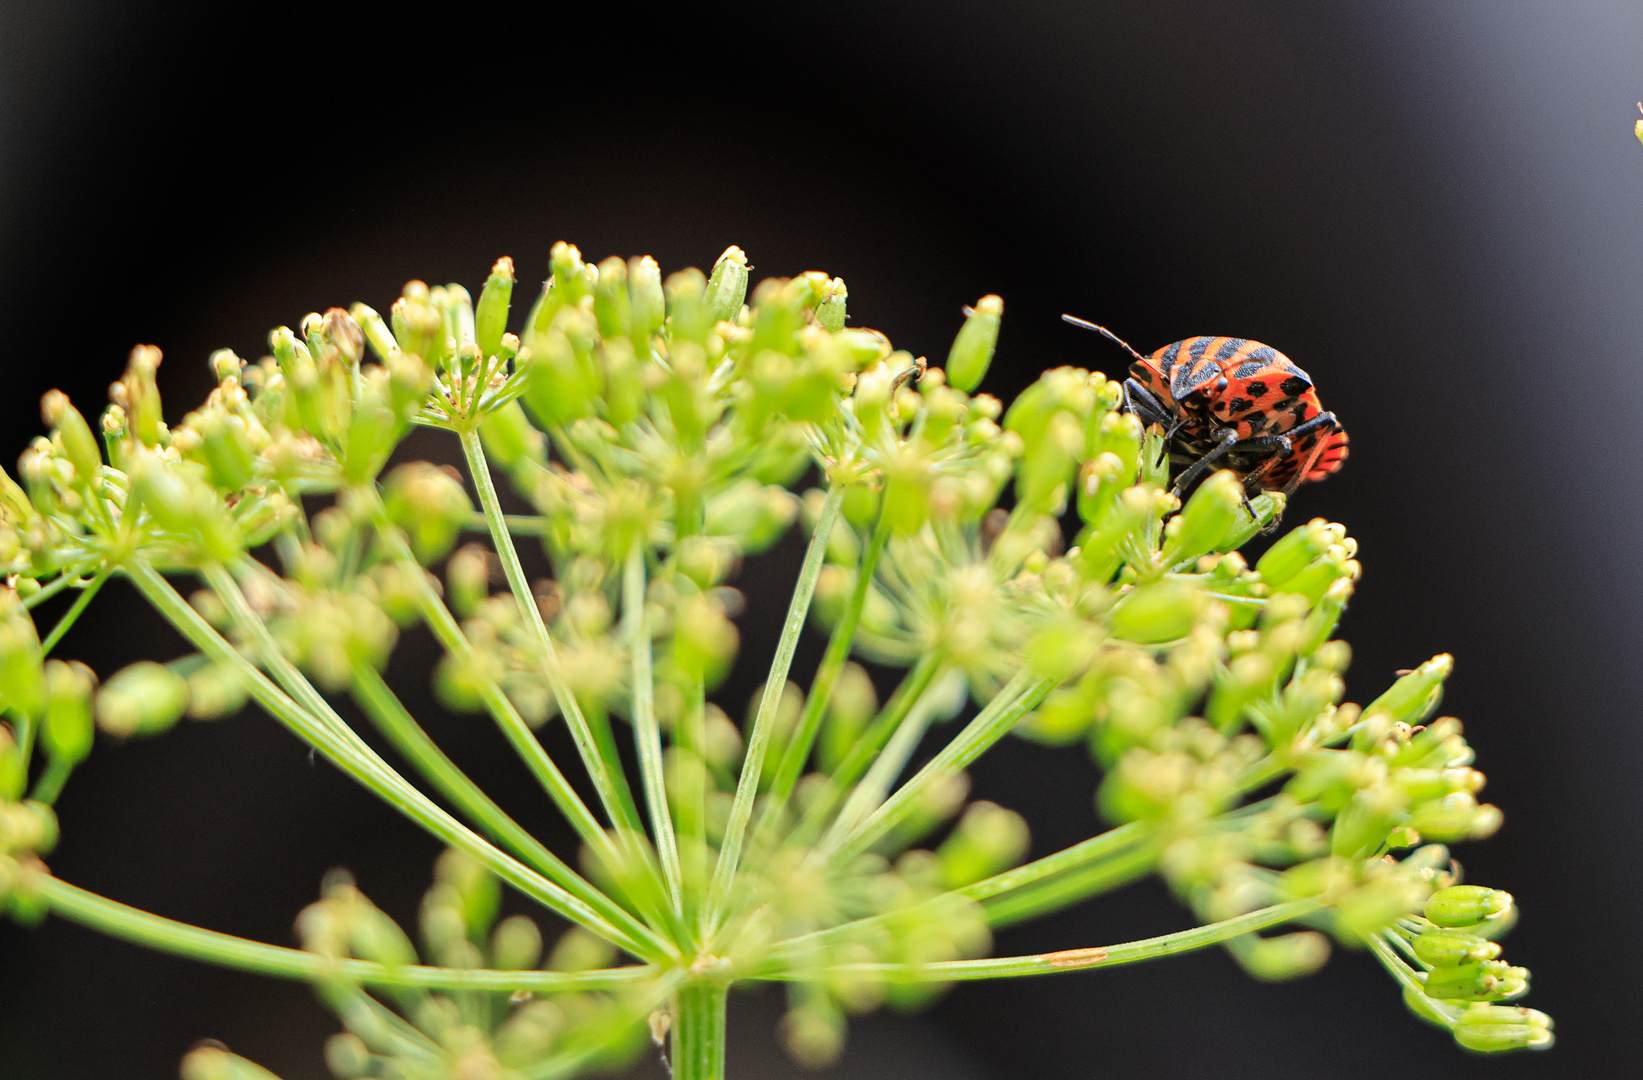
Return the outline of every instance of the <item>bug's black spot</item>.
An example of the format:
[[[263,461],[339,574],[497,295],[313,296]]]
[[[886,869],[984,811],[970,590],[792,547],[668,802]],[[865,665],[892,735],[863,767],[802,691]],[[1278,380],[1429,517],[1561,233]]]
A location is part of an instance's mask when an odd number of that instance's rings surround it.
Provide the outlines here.
[[[1306,391],[1311,385],[1307,379],[1297,376],[1291,376],[1283,381],[1280,385],[1280,391],[1287,396],[1296,396]]]
[[[1246,385],[1245,392],[1252,398],[1259,398],[1267,394],[1269,389],[1265,383],[1260,381],[1252,381]]]
[[[1296,404],[1296,399],[1292,397],[1287,397],[1271,405],[1272,411],[1277,412],[1289,411],[1293,409]]]
[[[1242,398],[1235,398],[1226,404],[1226,409],[1229,414],[1239,414],[1249,409],[1253,406],[1254,402],[1248,399]]]
[[[1242,418],[1249,426],[1252,435],[1260,435],[1267,425],[1267,417],[1264,412],[1257,410],[1249,413]]]

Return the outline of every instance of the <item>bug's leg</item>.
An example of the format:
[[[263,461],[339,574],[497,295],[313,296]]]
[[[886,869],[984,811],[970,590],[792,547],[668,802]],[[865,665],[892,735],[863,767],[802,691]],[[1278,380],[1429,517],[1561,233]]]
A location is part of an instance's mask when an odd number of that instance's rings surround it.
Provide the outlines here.
[[[1213,464],[1236,446],[1241,445],[1235,428],[1225,428],[1220,431],[1217,445],[1201,457],[1178,477],[1171,490],[1171,494],[1178,495],[1204,474]]]
[[[1301,468],[1283,489],[1286,498],[1292,495],[1305,478],[1327,445],[1327,438],[1319,438]],[[1304,429],[1309,430],[1327,426],[1330,434],[1340,431],[1341,426],[1333,413],[1323,413],[1288,433],[1292,435]]]
[[[1155,395],[1141,384],[1138,380],[1131,378],[1123,384],[1126,410],[1140,417],[1145,425],[1157,424],[1166,428],[1170,427],[1172,417],[1171,413]]]

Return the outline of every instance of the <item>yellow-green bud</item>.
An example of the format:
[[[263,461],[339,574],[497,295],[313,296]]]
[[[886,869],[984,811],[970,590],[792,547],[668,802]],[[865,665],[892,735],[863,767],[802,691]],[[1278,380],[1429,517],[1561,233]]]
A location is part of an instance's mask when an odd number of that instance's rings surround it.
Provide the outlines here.
[[[1423,989],[1426,996],[1440,1000],[1502,1001],[1519,997],[1528,992],[1528,970],[1496,960],[1492,960],[1435,969],[1428,973]]]
[[[1453,930],[1439,929],[1425,932],[1415,937],[1411,944],[1416,956],[1424,963],[1433,967],[1450,967],[1497,959],[1502,951],[1499,944],[1471,934]]]
[[[840,278],[832,278],[829,282],[820,303],[816,309],[816,317],[818,324],[828,331],[836,333],[844,329],[846,318],[847,289],[844,281]]]
[[[631,327],[632,313],[627,278],[627,264],[620,257],[612,256],[599,264],[597,281],[594,292],[594,310],[601,336],[609,339],[627,335]]]
[[[1019,814],[990,802],[982,801],[971,804],[950,835],[937,851],[942,883],[952,890],[980,880],[1016,864],[1027,851],[1030,841],[1027,823]]]
[[[67,395],[58,390],[52,390],[42,397],[42,413],[45,423],[54,429],[62,443],[64,452],[81,482],[88,483],[94,481],[103,462],[98,442],[83,416],[71,403]]]
[[[1332,545],[1338,543],[1346,535],[1343,527],[1328,523],[1321,518],[1316,518],[1306,524],[1291,531],[1272,545],[1256,563],[1256,570],[1274,591],[1280,591],[1285,583],[1303,570]]]
[[[363,333],[365,339],[379,360],[386,361],[391,354],[401,351],[400,345],[395,339],[392,332],[377,311],[365,304],[356,302],[350,309],[351,314]]]
[[[1175,566],[1192,561],[1213,550],[1219,550],[1230,531],[1237,525],[1240,516],[1244,516],[1242,484],[1237,474],[1229,470],[1220,470],[1202,482],[1188,500],[1183,510],[1170,523],[1162,553],[1164,565]]]
[[[1155,584],[1137,587],[1118,601],[1111,610],[1109,624],[1112,634],[1117,638],[1139,644],[1154,644],[1178,639],[1186,635],[1204,609],[1207,602],[1199,590],[1183,582],[1166,581]]]
[[[1427,900],[1423,909],[1424,916],[1437,926],[1447,928],[1465,928],[1502,918],[1512,909],[1513,899],[1509,893],[1481,886],[1457,885],[1438,890]]]
[[[438,561],[450,550],[472,510],[472,505],[458,475],[425,462],[413,462],[397,466],[385,479],[385,504],[391,520],[406,532],[416,557],[425,565]]]
[[[277,1076],[265,1069],[218,1046],[202,1045],[191,1051],[182,1061],[180,1070],[181,1080],[280,1080]]]
[[[489,412],[481,422],[480,433],[483,444],[489,458],[504,469],[512,469],[526,458],[540,462],[544,459],[544,442],[542,434],[532,426],[518,402],[510,402],[501,408]]]
[[[978,300],[956,337],[950,351],[946,366],[947,381],[957,389],[967,392],[973,391],[981,382],[992,360],[999,334],[1003,305],[1001,298],[995,295],[987,295]]]
[[[492,935],[491,949],[494,965],[501,970],[525,970],[534,968],[541,954],[542,946],[542,935],[537,925],[529,916],[515,915],[500,922]]]
[[[452,887],[459,898],[464,921],[470,936],[483,940],[480,936],[488,931],[495,918],[500,900],[500,885],[494,874],[470,855],[455,849],[447,849],[436,861],[435,874],[436,880]]]
[[[25,716],[38,717],[47,705],[47,689],[42,664],[41,648],[33,623],[26,613],[20,610],[0,624],[0,702],[7,708]]]
[[[82,664],[50,660],[45,663],[44,675],[47,698],[41,736],[47,751],[54,760],[68,766],[76,765],[86,757],[92,746],[93,738],[92,695],[96,679],[89,668]]]
[[[187,684],[184,678],[168,667],[148,661],[139,661],[119,671],[104,684],[96,694],[95,707],[97,724],[111,734],[121,737],[158,734],[170,728],[181,718],[188,704]]]
[[[631,259],[627,266],[628,286],[630,301],[630,328],[634,343],[642,359],[648,359],[649,339],[661,329],[666,313],[666,304],[658,265],[655,259],[648,255]]]
[[[484,286],[474,314],[474,334],[481,356],[489,357],[498,353],[506,326],[515,278],[513,260],[505,255],[496,261]]]
[[[1551,1017],[1537,1010],[1519,1007],[1477,1004],[1466,1009],[1454,1023],[1453,1034],[1457,1043],[1465,1048],[1486,1053],[1520,1049],[1547,1049],[1553,1042]],[[1643,132],[1639,136],[1643,141]]]
[[[706,296],[706,304],[709,317],[715,321],[734,321],[746,298],[750,269],[744,252],[739,247],[732,245],[726,249],[715,263],[708,281]]]
[[[1383,713],[1396,722],[1419,723],[1435,708],[1441,696],[1443,682],[1453,670],[1453,657],[1448,654],[1439,654],[1399,679],[1385,692],[1363,709],[1365,716]]]

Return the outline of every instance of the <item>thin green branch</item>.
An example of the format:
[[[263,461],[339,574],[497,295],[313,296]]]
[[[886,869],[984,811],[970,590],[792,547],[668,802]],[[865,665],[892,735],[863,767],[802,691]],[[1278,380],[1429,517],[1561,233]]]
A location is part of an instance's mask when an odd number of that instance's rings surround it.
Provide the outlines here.
[[[676,912],[682,912],[682,889],[680,859],[676,834],[669,809],[663,771],[663,753],[660,729],[655,711],[650,632],[646,615],[645,552],[643,544],[636,543],[630,553],[624,570],[623,593],[624,620],[631,655],[632,723],[643,791],[650,816],[653,836],[670,900]]]
[[[582,901],[484,840],[409,784],[355,735],[356,742],[344,739],[333,728],[347,726],[327,708],[330,722],[310,714],[210,626],[153,567],[138,558],[123,570],[156,609],[201,652],[237,673],[243,684],[265,711],[312,746],[343,771],[440,840],[467,852],[523,893],[596,934],[607,924]]]
[[[31,609],[48,600],[79,579],[79,575],[75,570],[65,571],[56,578],[22,601],[24,608]]]
[[[854,586],[846,606],[830,636],[827,648],[813,680],[797,729],[787,745],[768,796],[772,814],[778,814],[785,805],[802,773],[830,701],[833,689],[847,659],[882,555],[890,534],[889,516],[880,511],[857,572]]]
[[[42,656],[49,656],[53,649],[73,626],[79,617],[86,609],[110,575],[111,571],[106,568],[98,572],[89,584],[84,587],[72,606],[60,619],[41,644]]]
[[[824,850],[835,847],[847,833],[884,802],[886,796],[922,740],[933,718],[935,703],[933,699],[941,694],[936,680],[932,680],[907,712],[904,721],[898,725],[883,752],[878,755],[864,778],[856,785],[819,845]]]
[[[653,931],[579,875],[506,814],[444,754],[408,712],[374,668],[364,663],[355,663],[352,694],[364,713],[405,758],[413,763],[438,791],[488,834],[528,865],[578,896],[612,925],[606,937],[636,956],[654,960],[666,955],[666,947]]]
[[[1302,918],[1325,906],[1317,899],[1301,899],[1261,909],[1242,916],[1172,934],[1104,947],[1080,948],[1042,954],[963,961],[943,961],[913,966],[890,963],[864,963],[835,965],[824,970],[829,976],[865,975],[942,982],[1053,974],[1098,967],[1107,967],[1164,957],[1215,945],[1247,933]]]
[[[1055,853],[1022,865],[957,890],[962,895],[974,900],[983,901],[1084,866],[1124,850],[1144,840],[1148,834],[1147,826],[1140,823],[1129,823],[1093,837]]]
[[[1156,866],[1158,855],[1155,845],[1143,843],[1059,875],[1042,880],[983,902],[989,924],[997,929],[1061,910],[1143,877]]]
[[[722,1080],[725,1066],[727,987],[716,983],[699,981],[682,986],[675,998],[678,1012],[673,1037],[672,1073],[674,1080]]]
[[[499,991],[556,992],[619,988],[657,977],[661,969],[648,965],[572,973],[530,970],[455,969],[417,965],[389,967],[374,962],[354,959],[336,960],[302,950],[271,945],[201,928],[126,905],[47,875],[41,881],[40,888],[53,913],[105,934],[164,952],[247,971],[284,978],[309,979],[335,976],[372,985]]]
[[[574,694],[559,675],[556,649],[534,599],[507,526],[479,435],[474,429],[460,433],[461,442],[499,558],[521,614],[543,652],[542,669],[611,822],[638,831],[642,827],[632,809],[632,796],[619,764],[607,761],[600,751],[593,732]]]
[[[1034,677],[1024,669],[1013,677],[967,726],[922,769],[863,822],[839,839],[836,848],[817,848],[821,853],[833,858],[846,859],[865,850],[913,811],[930,786],[956,775],[1002,737],[1054,687],[1051,680]]]
[[[805,622],[825,557],[828,538],[842,508],[844,486],[835,484],[830,486],[815,529],[811,537],[767,678],[749,740],[709,893],[707,916],[709,926],[718,922],[736,872],[758,788],[792,658]]]
[[[548,518],[537,515],[503,515],[502,519],[507,529],[512,535],[540,537],[546,533],[548,528]],[[464,523],[464,530],[472,532],[489,532],[490,527],[489,520],[482,512],[471,513]]]

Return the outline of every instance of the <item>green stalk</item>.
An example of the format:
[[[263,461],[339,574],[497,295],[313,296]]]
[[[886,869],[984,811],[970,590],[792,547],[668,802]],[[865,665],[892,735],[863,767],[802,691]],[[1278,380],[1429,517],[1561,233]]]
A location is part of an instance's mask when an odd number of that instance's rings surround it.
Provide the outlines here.
[[[505,813],[444,754],[408,712],[373,667],[360,662],[354,666],[353,695],[362,710],[405,758],[413,763],[438,791],[490,836],[531,867],[544,874],[595,909],[629,939],[617,944],[636,956],[654,960],[666,955],[666,948],[654,932],[580,876]]]
[[[1076,870],[1038,882],[985,902],[983,906],[990,926],[1001,928],[1061,910],[1144,876],[1156,866],[1158,854],[1153,844],[1143,844],[1107,859],[1093,862]]]
[[[699,981],[682,985],[675,998],[677,1013],[674,1023],[672,1072],[673,1080],[723,1080],[725,1063],[727,987],[713,982]]]
[[[59,620],[47,637],[41,644],[42,656],[48,656],[85,610],[110,575],[110,570],[103,568],[84,589],[71,607]]]
[[[676,834],[669,809],[663,771],[663,752],[659,724],[654,710],[651,641],[645,610],[645,551],[643,545],[636,543],[628,558],[624,573],[623,598],[624,615],[632,661],[632,721],[643,791],[648,807],[654,839],[671,902],[676,912],[681,912],[682,894],[680,859]]]
[[[1001,738],[1054,687],[1051,680],[1033,677],[1024,669],[1014,677],[943,750],[861,824],[842,837],[835,848],[818,847],[818,852],[829,857],[847,859],[865,850],[909,814],[929,786],[955,775]]]
[[[827,648],[813,680],[799,724],[783,755],[768,796],[771,813],[778,813],[785,805],[802,773],[817,735],[834,687],[846,661],[881,557],[889,536],[889,518],[881,510],[858,569],[854,586],[846,607],[830,636]]]
[[[609,925],[581,900],[485,841],[409,784],[360,739],[346,740],[334,730],[334,725],[347,726],[326,707],[330,722],[310,714],[220,635],[145,561],[135,560],[123,570],[156,609],[199,650],[217,662],[235,670],[245,686],[266,712],[324,755],[332,763],[438,839],[465,851],[526,895],[602,937],[610,931]]]
[[[573,694],[558,675],[556,649],[531,592],[501,508],[477,429],[460,432],[461,441],[495,548],[526,626],[531,630],[543,652],[542,669],[611,823],[638,831],[642,828],[633,809],[632,796],[619,764],[608,761],[600,751],[594,733]]]
[[[524,763],[586,844],[609,855],[615,852],[608,835],[545,750],[499,686],[487,679],[480,692],[485,706]],[[424,621],[446,651],[472,667],[473,651],[459,624],[428,580],[428,575],[416,561],[399,530],[389,522],[380,500],[370,491],[370,504],[380,537],[390,557],[401,565],[415,588],[418,607]]]
[[[53,913],[105,934],[168,953],[271,976],[300,979],[336,976],[372,985],[500,991],[527,990],[544,993],[615,988],[639,983],[659,975],[659,969],[650,965],[572,973],[526,970],[455,969],[418,965],[392,967],[357,959],[334,960],[315,953],[262,943],[172,920],[111,900],[48,875],[40,879],[40,888]]]
[[[514,535],[531,536],[543,536],[547,529],[547,518],[536,515],[503,515],[503,521],[509,532]],[[465,530],[475,532],[489,532],[489,519],[482,513],[472,513],[464,524]]]
[[[974,900],[983,901],[1014,891],[1122,852],[1147,838],[1147,827],[1139,823],[1131,823],[1110,830],[1053,854],[993,876],[958,890],[960,894]]]
[[[884,803],[885,797],[928,730],[933,714],[933,680],[911,707],[882,752],[875,759],[866,776],[856,785],[819,845],[824,850],[832,848],[867,815]]]
[[[940,665],[930,653],[920,657],[867,729],[857,739],[846,757],[830,775],[828,789],[805,814],[798,827],[794,829],[790,842],[798,847],[812,844],[838,803],[868,769],[905,718],[908,712],[938,674]]]
[[[51,598],[78,579],[78,574],[73,571],[64,571],[62,574],[33,594],[23,599],[22,604],[27,609],[31,609]]]
[[[1307,898],[1268,907],[1241,916],[1172,934],[1105,947],[1073,949],[1043,954],[964,961],[941,961],[915,966],[887,963],[864,963],[837,965],[826,969],[829,974],[900,978],[934,982],[961,981],[1058,973],[1095,967],[1109,967],[1177,954],[1221,943],[1244,934],[1301,918],[1324,907],[1323,901]]]
[[[769,671],[748,744],[709,893],[707,924],[717,924],[734,877],[754,804],[778,708],[796,646],[800,637],[825,557],[828,538],[841,510],[844,490],[840,484],[830,486],[807,551]]]

